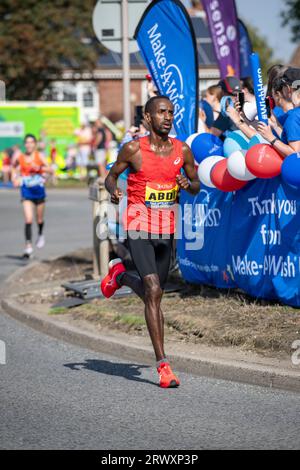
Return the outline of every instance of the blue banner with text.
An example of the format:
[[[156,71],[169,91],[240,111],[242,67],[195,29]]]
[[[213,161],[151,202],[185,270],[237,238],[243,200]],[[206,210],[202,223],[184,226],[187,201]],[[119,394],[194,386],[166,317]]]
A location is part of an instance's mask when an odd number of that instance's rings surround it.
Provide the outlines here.
[[[135,34],[136,39],[145,62],[157,88],[162,95],[167,95],[174,105],[174,127],[179,139],[184,140],[198,130],[198,56],[195,35],[190,18],[183,4],[176,0],[155,0],[148,6],[137,27]]]
[[[253,297],[278,300],[286,304],[300,307],[300,234],[299,225],[300,203],[300,190],[285,184],[279,176],[270,180],[257,180],[249,183],[247,187],[235,193],[226,194],[214,189],[204,188],[194,200],[187,194],[181,194],[182,224],[182,237],[177,243],[179,265],[185,279],[189,282],[212,285],[221,288],[238,287]]]

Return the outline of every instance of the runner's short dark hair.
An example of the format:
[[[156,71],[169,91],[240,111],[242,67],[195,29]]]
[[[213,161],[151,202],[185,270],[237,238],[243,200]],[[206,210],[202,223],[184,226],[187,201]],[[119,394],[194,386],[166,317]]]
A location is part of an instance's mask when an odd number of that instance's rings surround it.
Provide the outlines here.
[[[145,113],[149,113],[153,112],[154,105],[156,101],[164,99],[170,102],[172,101],[166,96],[164,95],[159,95],[157,96],[151,97],[147,102],[145,106]]]
[[[32,138],[35,142],[36,144],[37,142],[37,138],[32,134],[26,134],[24,138],[24,143],[28,138]]]

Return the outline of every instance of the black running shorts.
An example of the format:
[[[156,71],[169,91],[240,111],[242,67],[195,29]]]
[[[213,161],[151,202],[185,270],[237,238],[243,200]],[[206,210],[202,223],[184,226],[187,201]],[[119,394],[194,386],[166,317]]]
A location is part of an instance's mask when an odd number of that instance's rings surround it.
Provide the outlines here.
[[[33,204],[37,206],[37,205],[44,204],[46,202],[45,198],[41,199],[29,199],[23,198],[22,197],[21,202],[28,201],[32,202]]]
[[[152,274],[158,274],[160,282],[161,288],[163,288],[166,282],[168,275],[170,264],[173,243],[174,235],[155,235],[144,232],[139,232],[139,238],[137,238],[137,232],[128,231],[128,243],[132,259],[139,274],[142,280],[146,276]]]

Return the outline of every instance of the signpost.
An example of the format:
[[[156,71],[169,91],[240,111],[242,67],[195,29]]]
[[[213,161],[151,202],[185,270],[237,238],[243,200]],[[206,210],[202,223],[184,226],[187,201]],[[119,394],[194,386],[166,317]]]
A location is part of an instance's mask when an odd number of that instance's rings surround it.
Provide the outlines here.
[[[138,44],[133,38],[136,27],[147,5],[148,0],[99,0],[96,5],[93,14],[93,26],[95,34],[102,45],[111,51],[117,53],[122,53],[123,75],[123,109],[125,129],[129,129],[131,125],[130,106],[130,58],[129,54],[139,50]],[[109,258],[109,242],[108,238],[102,237],[99,239],[97,227],[104,233],[108,233],[107,220],[107,212],[108,196],[103,183],[98,182],[94,186],[90,186],[90,197],[93,201],[93,229],[94,248],[93,255],[94,279],[103,278],[107,273]]]
[[[148,0],[99,0],[96,5],[93,14],[93,26],[95,34],[101,44],[109,50],[118,53],[122,53],[123,75],[123,108],[125,129],[129,129],[131,124],[130,105],[130,61],[129,54],[139,50],[138,44],[133,38],[136,27],[142,15],[148,4]]]

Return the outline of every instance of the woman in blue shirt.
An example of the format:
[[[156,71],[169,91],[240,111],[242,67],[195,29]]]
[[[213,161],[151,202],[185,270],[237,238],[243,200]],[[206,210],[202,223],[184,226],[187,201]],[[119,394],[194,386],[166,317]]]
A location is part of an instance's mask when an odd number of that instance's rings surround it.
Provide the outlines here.
[[[292,109],[286,113],[286,117],[284,123],[280,140],[278,137],[274,137],[271,127],[263,123],[259,123],[258,130],[263,137],[280,153],[285,157],[291,155],[291,154],[300,152],[300,108],[299,106]],[[284,73],[281,79],[282,83],[283,96],[292,101],[292,97],[299,88],[300,90],[300,69],[290,68]]]

